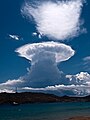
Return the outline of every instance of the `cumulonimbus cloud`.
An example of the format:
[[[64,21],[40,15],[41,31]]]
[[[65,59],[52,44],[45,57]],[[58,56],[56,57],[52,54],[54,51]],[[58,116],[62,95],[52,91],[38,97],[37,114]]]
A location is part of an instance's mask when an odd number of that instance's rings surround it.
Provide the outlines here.
[[[60,79],[62,72],[58,69],[57,64],[59,62],[65,61],[69,59],[74,55],[75,51],[69,46],[61,43],[55,42],[41,42],[43,43],[38,43],[28,44],[21,47],[16,50],[19,54],[19,56],[23,57],[31,61],[31,66],[29,74],[29,76],[27,76],[27,80],[28,79],[30,84],[29,85],[33,87],[45,87],[49,85],[54,85],[60,83]]]
[[[36,2],[27,2],[23,5],[21,9],[21,13],[26,16],[30,18],[28,19],[32,19],[33,18],[36,24],[36,28],[39,33],[46,36],[51,39],[58,40],[63,40],[77,36],[80,32],[82,27],[83,22],[82,22],[81,18],[80,18],[84,0],[75,0],[61,1],[59,0],[55,1],[49,0],[51,1],[44,0],[46,1],[38,1],[36,0]]]

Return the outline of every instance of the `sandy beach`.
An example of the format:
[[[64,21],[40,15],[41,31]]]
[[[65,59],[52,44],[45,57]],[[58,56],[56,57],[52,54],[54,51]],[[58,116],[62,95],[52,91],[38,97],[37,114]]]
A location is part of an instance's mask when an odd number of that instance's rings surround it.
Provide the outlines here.
[[[66,120],[90,120],[90,117],[78,116],[76,117],[72,117]]]

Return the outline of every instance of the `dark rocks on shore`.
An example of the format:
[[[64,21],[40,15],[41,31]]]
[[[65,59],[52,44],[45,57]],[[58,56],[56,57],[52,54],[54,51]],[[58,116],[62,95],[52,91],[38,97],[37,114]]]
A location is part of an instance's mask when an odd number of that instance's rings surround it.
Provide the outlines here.
[[[66,96],[60,97],[52,94],[38,93],[27,92],[23,92],[21,93],[0,93],[0,104],[15,104],[15,105],[27,103],[42,103],[57,102],[90,102],[90,96],[82,97],[72,97]]]

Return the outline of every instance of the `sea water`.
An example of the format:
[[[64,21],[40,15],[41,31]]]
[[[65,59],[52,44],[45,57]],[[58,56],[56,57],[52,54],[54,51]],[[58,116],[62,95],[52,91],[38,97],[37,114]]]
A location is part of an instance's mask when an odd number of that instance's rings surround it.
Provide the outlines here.
[[[68,103],[46,103],[30,104],[24,104],[16,106],[10,105],[0,105],[0,120],[65,120],[67,118],[74,116],[89,116],[90,114],[90,102],[72,102]]]

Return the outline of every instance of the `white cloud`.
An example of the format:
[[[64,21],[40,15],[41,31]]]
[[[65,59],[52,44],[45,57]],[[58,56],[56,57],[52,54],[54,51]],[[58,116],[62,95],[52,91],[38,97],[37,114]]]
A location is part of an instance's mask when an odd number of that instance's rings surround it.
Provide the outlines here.
[[[74,96],[82,96],[89,95],[90,93],[90,84],[89,86],[83,85],[73,85],[75,84],[69,85],[65,85],[64,84],[60,85],[50,86],[43,88],[38,88],[24,87],[20,89],[27,91],[40,92],[53,93],[57,95],[68,95],[71,96],[69,95]]]
[[[14,93],[15,91],[7,89],[0,89],[0,93],[6,92],[7,93]]]
[[[26,2],[23,6],[21,10],[22,14],[30,18],[30,20],[32,16],[33,18],[36,23],[36,27],[37,31],[43,35],[44,35],[52,39],[57,40],[63,40],[77,36],[81,31],[81,27],[83,23],[80,17],[83,5],[83,0],[77,0],[61,1],[57,0],[56,2],[50,1],[38,1],[31,3]],[[84,30],[86,29],[82,29],[82,31]]]
[[[39,33],[38,38],[41,39],[42,37],[41,33],[40,35]]]
[[[69,84],[82,85],[88,85],[88,82],[90,82],[90,74],[86,72],[81,72],[75,75],[66,75],[66,78],[70,80]]]
[[[37,36],[40,40],[42,38],[42,34],[41,33],[33,32],[32,35],[35,36]]]
[[[80,72],[80,74],[76,74],[76,79],[82,80],[86,80],[86,81],[90,80],[90,75],[86,72]]]
[[[25,85],[26,81],[23,80],[23,77],[18,78],[20,79],[8,80],[5,82],[0,84],[0,93],[3,92],[11,93],[15,93],[16,92],[16,88],[18,88],[18,90]]]
[[[52,91],[57,90],[63,90],[61,89],[66,90],[68,90],[80,88],[86,88],[86,86],[84,85],[73,85],[75,84],[69,85],[65,85],[63,84],[61,85],[50,86],[43,88],[34,88],[28,87],[24,87],[21,89],[27,90],[31,90],[35,91],[46,90],[44,91],[51,90],[51,91],[54,90]],[[90,86],[87,86],[88,89]]]
[[[11,86],[15,86],[19,84],[25,82],[21,79],[23,78],[21,78],[17,80],[9,80],[4,83],[2,83],[1,82],[0,87],[2,87],[9,86],[7,87]]]
[[[37,32],[33,32],[32,34],[33,36],[37,36]]]
[[[33,63],[36,63],[37,61],[43,59],[41,60],[46,59],[54,59],[56,63],[57,62],[60,62],[65,61],[72,57],[74,55],[75,51],[69,46],[61,43],[55,42],[41,42],[43,43],[38,43],[28,44],[21,47],[16,50],[16,52],[18,52],[21,57],[24,57],[29,60]]]
[[[18,40],[16,41],[20,40],[20,37],[17,35],[13,35],[9,34],[9,37],[14,40]]]

